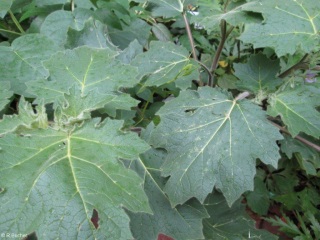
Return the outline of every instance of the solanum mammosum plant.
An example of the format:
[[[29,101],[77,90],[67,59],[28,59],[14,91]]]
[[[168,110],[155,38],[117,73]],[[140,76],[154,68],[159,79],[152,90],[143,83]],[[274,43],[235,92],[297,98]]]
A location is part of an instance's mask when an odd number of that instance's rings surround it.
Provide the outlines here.
[[[285,239],[320,239],[320,113],[319,56],[320,36],[320,0],[52,0],[0,0],[0,7],[0,239],[99,239],[118,240],[139,239],[143,240],[160,239],[279,239],[280,234]]]

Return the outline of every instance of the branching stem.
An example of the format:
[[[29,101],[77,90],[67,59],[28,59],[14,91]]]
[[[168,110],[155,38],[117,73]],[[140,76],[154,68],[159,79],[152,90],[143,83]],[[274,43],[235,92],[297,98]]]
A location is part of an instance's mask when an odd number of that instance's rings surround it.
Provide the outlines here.
[[[304,138],[300,136],[296,136],[295,139],[296,139],[308,146],[314,149],[319,152],[320,152],[320,146],[317,145]],[[283,132],[291,136],[290,132],[285,128],[271,121],[270,121],[274,126],[278,128]]]
[[[186,11],[185,11],[182,13],[186,29],[190,45],[192,53],[192,56],[202,67],[203,65],[198,59],[196,52],[195,44],[194,41],[190,26],[189,22],[187,18]],[[199,77],[199,86],[203,86],[203,83]],[[210,80],[212,75],[209,75],[209,82]]]
[[[234,27],[232,26],[227,32],[227,25],[225,20],[222,20],[221,23],[221,40],[219,44],[218,48],[213,60],[212,65],[210,69],[210,73],[211,72],[213,76],[213,80],[209,86],[214,87],[216,83],[215,84],[214,73],[218,65],[219,60],[222,53],[223,48],[226,40],[232,31]]]

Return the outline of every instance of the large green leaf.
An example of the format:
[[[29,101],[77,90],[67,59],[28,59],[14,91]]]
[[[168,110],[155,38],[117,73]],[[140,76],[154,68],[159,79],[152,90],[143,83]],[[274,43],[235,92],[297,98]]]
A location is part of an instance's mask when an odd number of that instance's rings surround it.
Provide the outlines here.
[[[129,227],[129,219],[123,208],[134,211],[150,212],[147,198],[142,189],[142,179],[131,170],[125,168],[118,159],[135,159],[150,147],[145,143],[134,133],[125,133],[120,130],[123,122],[115,120],[107,120],[99,124],[100,119],[94,119],[70,130],[59,130],[52,128],[20,131],[18,135],[9,133],[0,139],[0,185],[1,189],[0,198],[1,203],[0,216],[0,229],[10,232],[27,234],[35,231],[39,239],[128,239],[132,239]],[[91,220],[94,210],[98,215],[97,230]]]
[[[304,132],[319,139],[320,133],[320,113],[314,108],[320,105],[320,88],[318,83],[318,86],[308,85],[297,86],[295,89],[288,89],[282,92],[278,93],[272,95],[269,99],[270,106],[268,108],[268,114],[274,117],[279,115],[288,128],[293,137],[297,136],[300,132]]]
[[[55,43],[45,36],[40,34],[29,34],[18,38],[13,41],[11,47],[0,46],[0,56],[1,60],[0,69],[0,82],[9,81],[11,85],[11,89],[18,94],[24,94],[26,87],[25,83],[29,81],[40,79],[48,76],[48,71],[42,66],[42,61],[47,59],[53,54],[59,50],[59,49]]]
[[[228,5],[227,9],[221,9],[224,8],[215,1],[199,0],[199,6],[198,15],[193,15],[191,22],[195,23],[205,28],[209,33],[214,30],[218,29],[222,20],[224,20],[228,23],[234,26],[241,24],[246,24],[251,23],[260,22],[260,17],[246,11],[246,7],[251,7],[249,6],[256,3],[252,2],[248,2],[247,4],[245,0],[237,1],[236,3],[232,2]]]
[[[195,91],[182,91],[178,97],[166,103],[158,113],[161,119],[160,123],[152,133],[151,142],[153,146],[167,149],[169,154],[163,166],[163,176],[170,176],[164,190],[168,195],[173,205],[182,203],[192,197],[196,197],[202,202],[215,186],[221,189],[229,205],[236,201],[244,191],[253,190],[253,180],[255,173],[255,165],[257,157],[267,164],[275,166],[280,157],[276,140],[282,139],[282,135],[267,121],[265,113],[256,105],[246,100],[237,100],[219,90],[205,87]]]
[[[10,83],[8,82],[2,82],[2,84],[0,86],[0,111],[4,109],[3,108],[9,103],[9,98],[12,96],[13,92],[8,90],[11,88],[10,87]]]
[[[276,76],[280,69],[280,60],[270,60],[264,55],[260,53],[256,55],[251,55],[247,63],[237,63],[233,64],[235,72],[234,75],[240,79],[240,82],[237,83],[238,88],[244,90],[248,90],[256,94],[263,92],[267,92],[274,91],[277,86],[282,84],[284,82],[276,77]]]
[[[254,239],[267,240],[278,239],[276,236],[264,230],[259,230],[255,228],[255,222],[251,218],[246,212],[245,205],[241,203],[241,200],[237,200],[231,208],[228,207],[227,203],[224,198],[221,194],[215,192],[214,194],[210,194],[204,203],[208,212],[210,215],[210,219],[205,219],[203,222],[205,239],[216,240],[237,240]]]
[[[2,0],[0,3],[0,18],[3,18],[7,13],[9,9],[10,11],[10,8],[13,2],[13,0]]]
[[[240,38],[244,42],[253,44],[255,48],[268,47],[274,48],[276,53],[279,57],[288,54],[294,54],[298,48],[299,48],[308,53],[312,51],[317,44],[319,44],[320,14],[319,16],[320,6],[319,1],[309,0],[288,0],[284,1],[272,0],[264,0],[256,2],[245,9],[262,13],[265,20],[263,23],[259,24],[247,25],[244,32]]]
[[[187,77],[193,72],[197,72],[197,63],[189,58],[189,53],[186,49],[181,46],[178,46],[170,42],[151,41],[150,45],[150,49],[146,52],[139,55],[131,62],[131,65],[138,67],[139,71],[140,77],[146,76],[147,80],[142,84],[145,86],[160,86],[167,83],[173,82],[178,80],[183,81],[188,81],[191,86],[191,80]]]
[[[198,201],[194,200],[190,201],[183,205],[172,208],[169,200],[163,191],[163,187],[166,179],[161,177],[159,169],[164,160],[165,155],[166,157],[165,151],[161,150],[152,149],[141,156],[140,162],[136,161],[130,166],[144,178],[144,189],[148,197],[151,208],[153,212],[153,215],[145,213],[129,213],[132,232],[135,239],[144,240],[157,239],[158,234],[162,233],[175,239],[175,240],[196,239],[203,239],[202,228],[202,219],[208,216],[203,206]],[[141,230],[141,226],[143,226],[143,230]]]
[[[68,93],[71,86],[76,86],[82,98],[88,94],[96,97],[90,100],[90,105],[105,103],[109,104],[109,109],[126,109],[130,110],[130,107],[136,105],[136,101],[130,98],[125,94],[120,92],[120,87],[132,87],[139,81],[135,77],[138,71],[130,65],[126,65],[115,59],[118,53],[108,49],[92,49],[84,46],[75,49],[57,53],[50,59],[44,62],[44,66],[49,70],[50,76],[48,79],[30,82],[28,84],[28,90],[39,98],[44,99],[45,103],[58,102]],[[122,102],[122,107],[118,107],[120,102]]]

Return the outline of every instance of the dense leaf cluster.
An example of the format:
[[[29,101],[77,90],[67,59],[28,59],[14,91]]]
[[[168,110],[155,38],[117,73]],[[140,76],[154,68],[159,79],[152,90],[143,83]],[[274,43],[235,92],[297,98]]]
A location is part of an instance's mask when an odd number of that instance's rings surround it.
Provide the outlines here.
[[[320,174],[320,87],[317,74],[320,70],[319,60],[320,0],[226,0],[222,1],[198,0],[8,0],[0,2],[0,209],[0,233],[9,238],[11,233],[23,234],[40,239],[154,239],[165,235],[174,239],[277,239],[274,229],[269,232],[257,228],[251,217],[255,215],[278,226],[289,237],[297,239],[320,239]]]

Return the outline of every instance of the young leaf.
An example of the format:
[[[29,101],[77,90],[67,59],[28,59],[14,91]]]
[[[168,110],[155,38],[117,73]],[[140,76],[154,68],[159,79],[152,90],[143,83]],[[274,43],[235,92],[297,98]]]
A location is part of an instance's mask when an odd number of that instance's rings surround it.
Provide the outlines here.
[[[69,91],[70,86],[75,86],[78,94],[80,92],[82,97],[90,93],[94,96],[97,92],[97,98],[90,97],[91,105],[98,104],[102,102],[114,102],[116,105],[109,105],[110,110],[115,109],[119,106],[116,102],[127,101],[128,97],[119,92],[120,87],[132,87],[139,81],[135,77],[138,71],[132,66],[123,64],[114,58],[118,53],[108,49],[92,49],[85,46],[75,49],[57,53],[50,59],[43,64],[49,71],[51,77],[45,80],[33,81],[28,83],[28,90],[39,98],[44,100],[45,103],[56,102],[60,101]],[[131,104],[136,101],[131,101],[126,104],[126,109],[130,110]]]
[[[39,239],[76,239],[80,236],[86,239],[132,239],[129,227],[129,219],[122,207],[134,212],[140,211],[151,213],[146,196],[142,188],[142,179],[131,170],[125,168],[118,159],[135,159],[150,147],[134,133],[125,133],[121,131],[123,121],[109,120],[99,123],[99,119],[94,119],[70,131],[56,130],[52,128],[27,130],[19,133],[21,135],[9,134],[0,139],[0,183],[3,190],[0,195],[1,206],[0,213],[0,228],[10,232],[27,234],[35,231]],[[91,220],[94,210],[98,216],[98,226],[97,230]]]
[[[253,190],[253,180],[255,173],[255,164],[257,157],[267,164],[277,166],[277,162],[280,157],[276,140],[282,139],[282,135],[267,121],[265,113],[257,106],[246,100],[237,101],[222,91],[204,86],[197,91],[182,91],[178,97],[166,103],[158,113],[161,119],[160,123],[152,133],[151,145],[167,149],[168,157],[162,167],[164,176],[170,176],[164,189],[171,201],[173,206],[184,202],[192,197],[196,197],[202,202],[215,186],[221,189],[229,205],[236,201],[242,193],[248,190]]]
[[[263,23],[257,24],[247,25],[244,32],[240,38],[244,42],[253,44],[255,48],[268,47],[274,48],[276,53],[279,57],[288,54],[294,54],[298,48],[307,53],[311,52],[319,42],[320,14],[319,16],[320,4],[315,4],[315,0],[303,0],[299,1],[293,0],[280,1],[276,0],[263,0],[261,1],[253,1],[245,10],[263,13],[262,14],[265,20]]]
[[[3,82],[0,86],[0,111],[4,109],[3,108],[9,103],[9,100],[8,99],[12,96],[13,92],[8,90],[10,89],[10,83],[8,82]]]
[[[278,85],[283,84],[281,80],[276,78],[276,74],[279,72],[280,68],[279,60],[275,60],[273,61],[269,59],[263,54],[260,53],[256,55],[251,55],[247,63],[235,63],[234,66],[235,71],[234,75],[240,79],[240,82],[236,85],[241,89],[248,90],[256,94],[262,91],[273,91]]]
[[[19,102],[18,107],[19,114],[17,115],[4,115],[3,119],[0,122],[0,136],[16,131],[19,127],[28,128],[38,127],[42,128],[46,128],[47,126],[47,115],[43,106],[36,107],[36,111],[37,113],[34,112],[32,105],[28,102],[22,97],[21,98]]]
[[[285,123],[293,137],[297,136],[300,132],[304,132],[314,137],[318,138],[320,135],[320,114],[315,108],[320,105],[319,86],[301,85],[303,86],[298,86],[294,89],[288,89],[282,92],[272,95],[269,99],[270,106],[268,108],[268,114],[274,117],[280,115],[283,122]]]
[[[184,79],[194,71],[197,71],[197,64],[189,58],[189,52],[185,48],[176,45],[170,42],[151,41],[150,45],[150,49],[145,53],[140,54],[132,61],[131,65],[138,67],[139,71],[139,77],[148,76],[146,81],[144,82],[144,86],[160,86],[164,84],[176,81],[178,79]],[[189,80],[190,85],[192,80]],[[184,71],[189,70],[191,71]]]
[[[172,208],[169,200],[163,191],[165,179],[160,176],[159,168],[166,155],[163,150],[152,149],[144,154],[142,154],[139,162],[135,161],[131,166],[140,176],[144,178],[144,189],[148,197],[150,206],[154,215],[152,215],[145,213],[135,213],[129,212],[131,230],[135,239],[144,240],[157,239],[158,234],[161,233],[171,237],[176,240],[195,239],[203,239],[202,226],[202,219],[208,217],[205,209],[198,201],[194,200],[190,201],[183,205]],[[144,229],[140,229],[142,225]]]
[[[10,81],[11,89],[16,93],[21,95],[25,93],[26,86],[25,83],[29,81],[45,78],[48,74],[47,70],[43,67],[42,62],[58,51],[59,49],[55,43],[45,36],[40,34],[28,34],[15,39],[10,47],[0,46],[0,56],[1,60],[0,69],[0,82],[6,81]]]
[[[205,239],[219,240],[234,239],[259,239],[263,240],[268,239],[278,239],[276,236],[266,231],[256,229],[254,225],[254,221],[250,218],[246,212],[245,205],[241,204],[241,199],[234,203],[234,204],[230,209],[222,195],[216,192],[209,195],[204,204],[206,207],[206,209],[210,215],[210,219],[205,219],[203,222]]]

